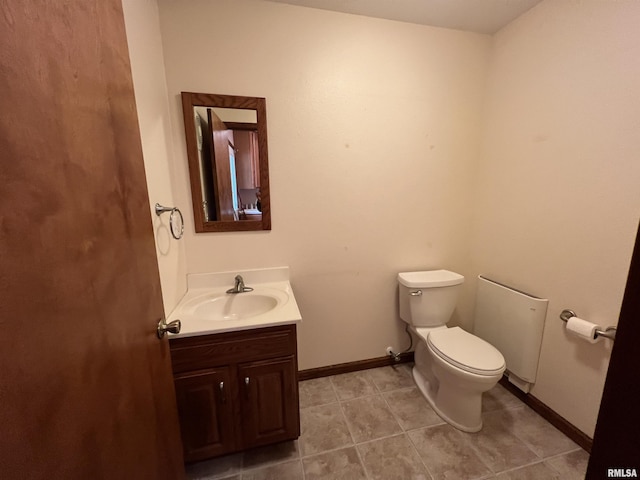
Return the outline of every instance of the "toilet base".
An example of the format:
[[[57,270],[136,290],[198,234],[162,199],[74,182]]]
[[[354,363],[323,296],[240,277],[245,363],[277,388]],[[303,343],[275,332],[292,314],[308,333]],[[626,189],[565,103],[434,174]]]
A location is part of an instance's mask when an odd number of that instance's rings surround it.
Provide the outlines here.
[[[418,388],[429,404],[433,409],[445,422],[462,431],[472,433],[479,432],[482,428],[481,407],[482,393],[472,398],[468,398],[464,401],[465,405],[456,405],[457,409],[462,408],[468,409],[466,420],[470,423],[463,424],[455,420],[436,404],[435,397],[437,394],[431,386],[429,382],[415,365],[412,370],[412,374],[415,382]],[[477,422],[472,420],[477,417]]]

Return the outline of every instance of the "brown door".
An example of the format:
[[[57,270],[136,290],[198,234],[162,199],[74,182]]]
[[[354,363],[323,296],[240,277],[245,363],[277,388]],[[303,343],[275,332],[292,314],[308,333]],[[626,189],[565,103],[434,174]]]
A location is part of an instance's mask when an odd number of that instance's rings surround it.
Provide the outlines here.
[[[214,179],[217,196],[217,207],[218,219],[224,221],[234,221],[234,212],[232,188],[232,183],[229,151],[231,130],[230,132],[222,120],[215,114],[210,107],[207,110],[211,137],[212,155],[214,166],[215,177]]]
[[[203,197],[203,201],[204,221],[218,221],[219,209],[215,187],[215,177],[213,159],[213,153],[212,140],[208,121],[198,113],[196,120],[199,127],[199,134],[202,138],[202,144],[199,148],[201,173],[200,183]]]
[[[184,473],[167,339],[158,340],[154,331],[163,310],[123,18],[120,0],[6,0],[0,4],[0,478],[9,479],[181,479]]]
[[[638,346],[640,342],[640,230],[636,241],[620,315],[617,334],[612,353],[595,432],[592,451],[586,477],[588,479],[598,479],[618,477],[629,478],[640,478],[640,350]]]

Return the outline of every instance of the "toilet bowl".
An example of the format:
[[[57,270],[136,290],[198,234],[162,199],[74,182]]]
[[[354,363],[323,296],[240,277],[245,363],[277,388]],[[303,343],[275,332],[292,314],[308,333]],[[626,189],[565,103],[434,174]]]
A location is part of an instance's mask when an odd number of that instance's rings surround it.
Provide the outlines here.
[[[481,410],[482,394],[494,387],[501,377],[505,369],[503,356],[491,345],[457,327],[439,330],[417,329],[416,333],[419,339],[415,354],[416,362],[413,373],[416,384],[432,407],[446,422],[463,431],[476,432],[482,428]]]
[[[494,387],[501,377],[505,369],[505,362],[502,354],[489,343],[457,327],[448,328],[446,324],[454,310],[459,288],[465,279],[461,275],[445,270],[407,272],[398,274],[401,319],[411,325],[411,330],[417,340],[413,377],[420,391],[439,416],[454,427],[467,432],[478,432],[482,427],[481,409],[482,393]]]

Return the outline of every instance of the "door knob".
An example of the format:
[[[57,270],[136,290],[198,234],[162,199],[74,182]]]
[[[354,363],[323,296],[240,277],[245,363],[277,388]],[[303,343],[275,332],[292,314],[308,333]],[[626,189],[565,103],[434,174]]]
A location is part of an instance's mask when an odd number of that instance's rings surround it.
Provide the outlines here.
[[[163,338],[167,332],[176,334],[180,332],[181,328],[181,320],[175,320],[167,324],[164,317],[159,320],[157,331],[157,335],[159,339]]]

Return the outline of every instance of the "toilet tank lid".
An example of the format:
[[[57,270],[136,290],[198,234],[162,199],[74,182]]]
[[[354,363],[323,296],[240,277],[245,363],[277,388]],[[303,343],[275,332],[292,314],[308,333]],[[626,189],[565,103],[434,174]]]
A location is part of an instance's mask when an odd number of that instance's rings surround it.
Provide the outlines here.
[[[464,276],[447,270],[433,270],[429,271],[403,272],[398,274],[398,280],[400,284],[412,288],[428,288],[449,286],[461,284],[464,280]]]

